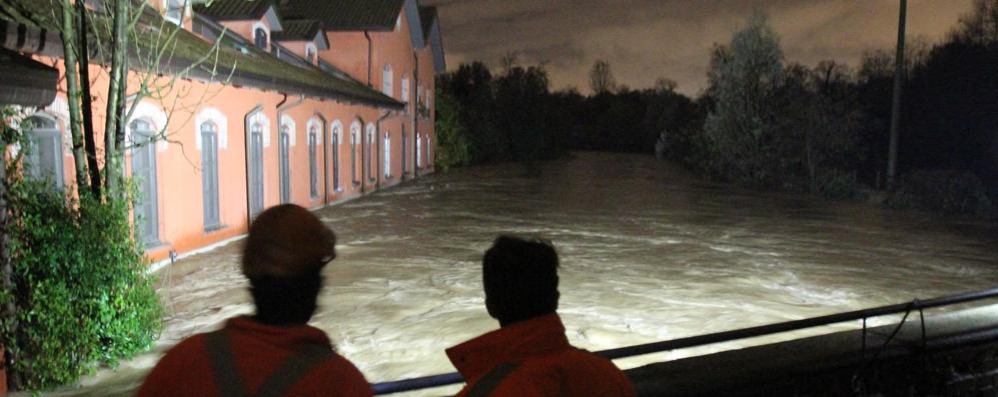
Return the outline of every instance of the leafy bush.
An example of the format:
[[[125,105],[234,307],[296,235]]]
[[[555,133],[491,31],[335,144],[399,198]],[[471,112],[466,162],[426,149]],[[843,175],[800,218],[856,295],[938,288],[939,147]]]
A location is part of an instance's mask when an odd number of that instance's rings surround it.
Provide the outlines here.
[[[854,176],[841,172],[830,172],[820,178],[819,183],[818,191],[822,196],[834,199],[851,199],[860,197],[860,192]]]
[[[3,342],[15,357],[12,370],[21,375],[26,388],[38,390],[72,382],[103,364],[116,365],[118,360],[147,349],[159,332],[162,309],[145,268],[144,254],[131,235],[127,197],[102,202],[86,194],[78,200],[66,197],[63,192],[52,189],[49,183],[14,179],[9,184],[9,201],[11,217],[8,226],[13,273],[14,291],[6,296],[17,304],[16,332],[11,332],[11,319],[4,319]]]
[[[885,203],[888,207],[900,209],[912,208],[948,214],[988,215],[994,213],[993,203],[986,193],[986,189],[980,179],[974,175],[953,170],[933,170],[929,171],[916,171],[909,174],[899,188],[889,196]]]
[[[455,101],[453,97],[439,89],[437,95],[437,112],[435,132],[437,136],[435,154],[435,168],[444,170],[469,164],[471,160],[471,148],[468,136],[468,131],[460,117],[460,104]]]

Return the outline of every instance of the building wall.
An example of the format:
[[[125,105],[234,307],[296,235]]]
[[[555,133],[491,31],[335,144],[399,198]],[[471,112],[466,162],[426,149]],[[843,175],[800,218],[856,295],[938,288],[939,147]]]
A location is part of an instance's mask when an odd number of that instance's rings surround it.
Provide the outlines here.
[[[149,258],[154,261],[167,258],[171,250],[181,254],[244,234],[248,228],[246,151],[247,135],[244,118],[253,110],[259,108],[264,129],[264,207],[280,204],[279,128],[278,105],[298,102],[300,98],[275,92],[177,79],[171,93],[161,101],[143,100],[131,121],[141,119],[152,124],[154,130],[165,129],[165,139],[155,143],[158,234],[162,244],[148,249]],[[351,122],[372,123],[383,111],[371,107],[306,97],[301,103],[283,112],[283,117],[294,122],[294,143],[290,148],[290,166],[292,202],[308,208],[316,208],[371,192],[377,188],[377,184],[366,181],[359,185],[350,184],[349,160],[352,154],[348,138],[341,138],[339,149],[341,191],[333,188],[331,134],[333,124],[339,121],[348,135]],[[202,183],[202,145],[199,141],[201,122],[212,121],[218,128],[218,195],[221,229],[205,231]],[[53,104],[39,112],[55,119],[62,133],[62,160],[66,186],[76,186],[68,123],[68,112],[65,96],[59,96]],[[309,120],[322,128],[316,151],[318,196],[311,196],[308,138]],[[99,100],[95,104],[95,125],[99,147],[103,146],[104,103]],[[94,87],[95,94],[106,91],[107,79],[93,67],[92,75],[100,76]],[[129,150],[125,157],[125,173],[131,175],[132,154]],[[130,77],[130,86],[137,87],[140,77],[133,73]]]
[[[330,49],[319,52],[319,57],[334,66],[361,82],[368,83],[368,42],[363,32],[345,32],[327,31],[327,36],[330,43]],[[374,73],[372,68],[372,79]]]
[[[278,92],[163,76],[153,80],[156,85],[173,87],[163,98],[141,100],[129,124],[137,118],[150,123],[155,131],[162,131],[164,136],[154,144],[157,233],[161,244],[148,247],[147,254],[152,261],[165,260],[172,252],[182,254],[247,233],[249,223],[247,169],[247,116],[264,127],[263,176],[264,208],[281,204],[280,133],[282,124],[293,125],[289,161],[292,203],[315,209],[402,182],[402,127],[407,131],[407,168],[411,178],[415,161],[414,103],[404,111],[392,111],[368,106]],[[409,77],[410,102],[414,102],[417,91],[414,77],[415,65],[407,21],[403,15],[398,31],[370,33],[373,46],[372,87],[381,90],[383,64],[391,64],[393,83],[392,97],[401,100],[401,76]],[[318,52],[320,57],[362,81],[367,79],[367,40],[362,32],[329,32],[332,49]],[[218,138],[218,194],[219,228],[205,229],[201,129],[204,123],[214,123]],[[62,152],[63,174],[66,186],[76,186],[65,96],[61,94],[54,103],[39,112],[55,120],[62,133]],[[91,75],[97,77],[93,85],[96,138],[101,153],[105,105],[101,100],[108,84],[107,75],[97,66],[91,66]],[[431,93],[434,73],[429,47],[420,51],[419,81]],[[308,135],[310,127],[317,128],[316,172],[317,194],[311,195]],[[431,171],[426,136],[432,141],[432,118],[420,118],[419,131],[423,139],[423,173]],[[252,41],[252,26],[268,21],[224,22],[227,27]],[[391,176],[384,176],[384,134],[390,135]],[[340,128],[338,150],[334,158],[331,138],[335,126]],[[129,87],[138,87],[145,75],[130,72]],[[125,173],[131,175],[133,150],[125,154]],[[359,141],[351,145],[351,126],[360,125]],[[334,162],[336,156],[339,163],[339,189],[335,187]],[[304,55],[302,43],[291,43],[290,47]],[[376,129],[373,141],[366,139],[369,126]],[[50,59],[41,59],[44,63],[63,65]]]
[[[419,81],[420,86],[423,87],[424,93],[420,101],[425,102],[429,112],[427,117],[419,117],[419,132],[421,137],[426,140],[422,145],[423,167],[420,172],[426,173],[433,172],[434,154],[432,148],[436,141],[435,130],[435,80],[436,72],[434,68],[433,56],[431,48],[428,44],[426,47],[418,51],[419,69],[420,76]]]

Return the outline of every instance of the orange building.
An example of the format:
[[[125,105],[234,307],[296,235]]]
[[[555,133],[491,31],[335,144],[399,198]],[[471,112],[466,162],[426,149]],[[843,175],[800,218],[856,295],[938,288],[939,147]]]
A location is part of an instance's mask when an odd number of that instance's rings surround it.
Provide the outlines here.
[[[287,202],[314,209],[356,197],[433,171],[434,118],[433,111],[434,76],[445,68],[439,23],[434,8],[420,7],[416,0],[285,0],[277,1],[213,0],[210,6],[189,4],[188,0],[153,0],[139,26],[175,40],[167,58],[129,75],[130,91],[144,84],[169,88],[126,105],[135,109],[127,123],[125,170],[139,186],[140,199],[135,203],[136,232],[151,259],[163,265],[168,258],[190,253],[244,235],[252,217],[267,207]],[[25,162],[29,176],[50,177],[58,187],[75,180],[64,85],[60,87],[56,100],[33,113],[32,152]],[[0,45],[62,68],[59,38],[38,9],[32,14],[29,0],[22,8],[0,12]],[[93,93],[105,92],[108,83],[99,66],[91,66]],[[104,104],[99,97],[95,103],[95,128],[102,128]],[[138,48],[153,48],[153,43],[136,43]]]

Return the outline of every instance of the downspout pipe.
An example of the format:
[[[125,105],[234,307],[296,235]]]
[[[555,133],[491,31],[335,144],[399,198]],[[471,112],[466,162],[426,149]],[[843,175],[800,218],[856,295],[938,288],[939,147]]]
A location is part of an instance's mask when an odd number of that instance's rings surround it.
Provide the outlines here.
[[[372,75],[373,53],[373,42],[371,37],[369,31],[365,30],[364,35],[368,43],[368,54],[367,58],[368,62],[367,73],[367,84],[369,87],[372,86]]]
[[[300,105],[304,102],[305,98],[304,94],[300,94],[297,99],[293,102],[289,104],[287,94],[284,94],[284,99],[276,105],[277,113],[277,119],[278,131],[280,134],[281,120],[283,115],[287,110],[291,109]]]
[[[319,117],[322,122],[322,128],[319,135],[326,139],[322,139],[323,159],[323,207],[328,206],[329,202],[328,197],[328,183],[329,179],[328,164],[328,151],[326,147],[331,142],[326,135],[326,131],[328,127],[328,123],[326,119],[319,114]]]
[[[361,195],[366,193],[366,179],[365,171],[367,164],[366,152],[368,151],[366,133],[366,123],[363,118],[358,115],[356,119],[360,122],[361,130],[359,133],[359,138],[361,142],[360,170],[358,170],[360,174],[359,176]],[[353,167],[356,167],[356,156],[355,152],[351,159],[354,163]]]
[[[390,110],[386,110],[375,122],[375,138],[377,147],[376,152],[377,159],[376,163],[377,173],[375,176],[376,184],[376,189],[380,189],[382,179],[384,174],[383,171],[383,160],[381,157],[383,154],[383,150],[381,146],[382,139],[381,134],[381,127],[380,129],[381,122],[390,117],[394,112]]]
[[[419,94],[419,86],[420,82],[419,77],[419,60],[418,53],[415,49],[413,52],[414,64],[414,86],[411,95],[413,96],[412,101],[413,129],[412,127],[413,144],[411,145],[413,153],[412,159],[413,165],[413,179],[417,178],[419,173],[418,166],[418,160],[419,152],[417,142],[419,138],[419,110],[418,106]]]
[[[251,166],[250,161],[251,142],[249,134],[251,130],[251,118],[257,113],[263,111],[263,105],[258,105],[244,115],[244,131],[245,167],[246,193],[246,211],[248,225],[252,218],[252,214],[251,191],[250,193],[251,183],[250,168]]]

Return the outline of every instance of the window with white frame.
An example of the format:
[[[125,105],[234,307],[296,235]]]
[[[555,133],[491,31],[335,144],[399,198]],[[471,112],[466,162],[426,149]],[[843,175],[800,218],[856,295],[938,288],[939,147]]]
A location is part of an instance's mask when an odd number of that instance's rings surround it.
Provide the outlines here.
[[[358,145],[360,142],[361,126],[359,122],[356,122],[351,125],[350,132],[351,142],[350,140],[351,150],[351,168],[352,182],[356,185],[361,183],[361,179],[358,175],[358,162],[361,160],[358,155],[359,150]]]
[[[391,178],[391,144],[390,133],[386,132],[384,135],[384,155],[383,153],[384,161],[384,174],[386,178]]]
[[[409,102],[409,80],[407,76],[403,75],[401,79],[401,98],[400,98],[402,102],[408,104]]]
[[[317,127],[313,125],[309,128],[308,137],[309,165],[310,187],[310,194],[311,198],[315,198],[319,196],[318,191],[317,153],[317,144],[318,132]]]
[[[185,13],[187,0],[164,0],[164,19],[168,20],[178,25],[182,23]]]
[[[266,50],[268,45],[268,34],[266,29],[262,26],[258,26],[254,28],[254,43],[257,48],[264,50]]]
[[[62,134],[58,127],[56,120],[46,115],[39,114],[31,117],[27,120],[31,127],[28,143],[30,147],[25,160],[25,172],[30,179],[48,182],[54,189],[61,189],[64,184],[62,140]]]
[[[422,107],[425,107],[425,103],[423,99],[424,90],[421,84],[416,87],[416,105],[415,110],[417,113],[417,115],[420,114]]]
[[[317,50],[315,45],[310,43],[306,45],[305,51],[306,59],[309,63],[314,65],[316,62],[316,56]]]
[[[203,221],[204,231],[213,231],[220,227],[220,221],[218,164],[219,130],[218,126],[210,121],[205,121],[200,126],[200,136],[202,161],[201,165],[202,177]]]
[[[377,158],[378,154],[376,146],[375,126],[372,124],[368,124],[366,129],[367,143],[369,146],[367,153],[368,153],[368,160],[367,164],[368,170],[367,174],[370,181],[375,181],[377,174],[375,167],[377,166]]]
[[[340,163],[339,159],[340,155],[339,150],[340,140],[342,136],[342,125],[338,120],[333,123],[330,139],[330,142],[332,158],[332,164],[333,186],[334,191],[341,191],[340,177],[339,172]]]
[[[393,74],[391,65],[385,63],[383,70],[383,93],[391,98],[393,95]]]
[[[422,168],[422,140],[420,136],[416,135],[415,139],[416,143],[416,167],[418,168]]]

